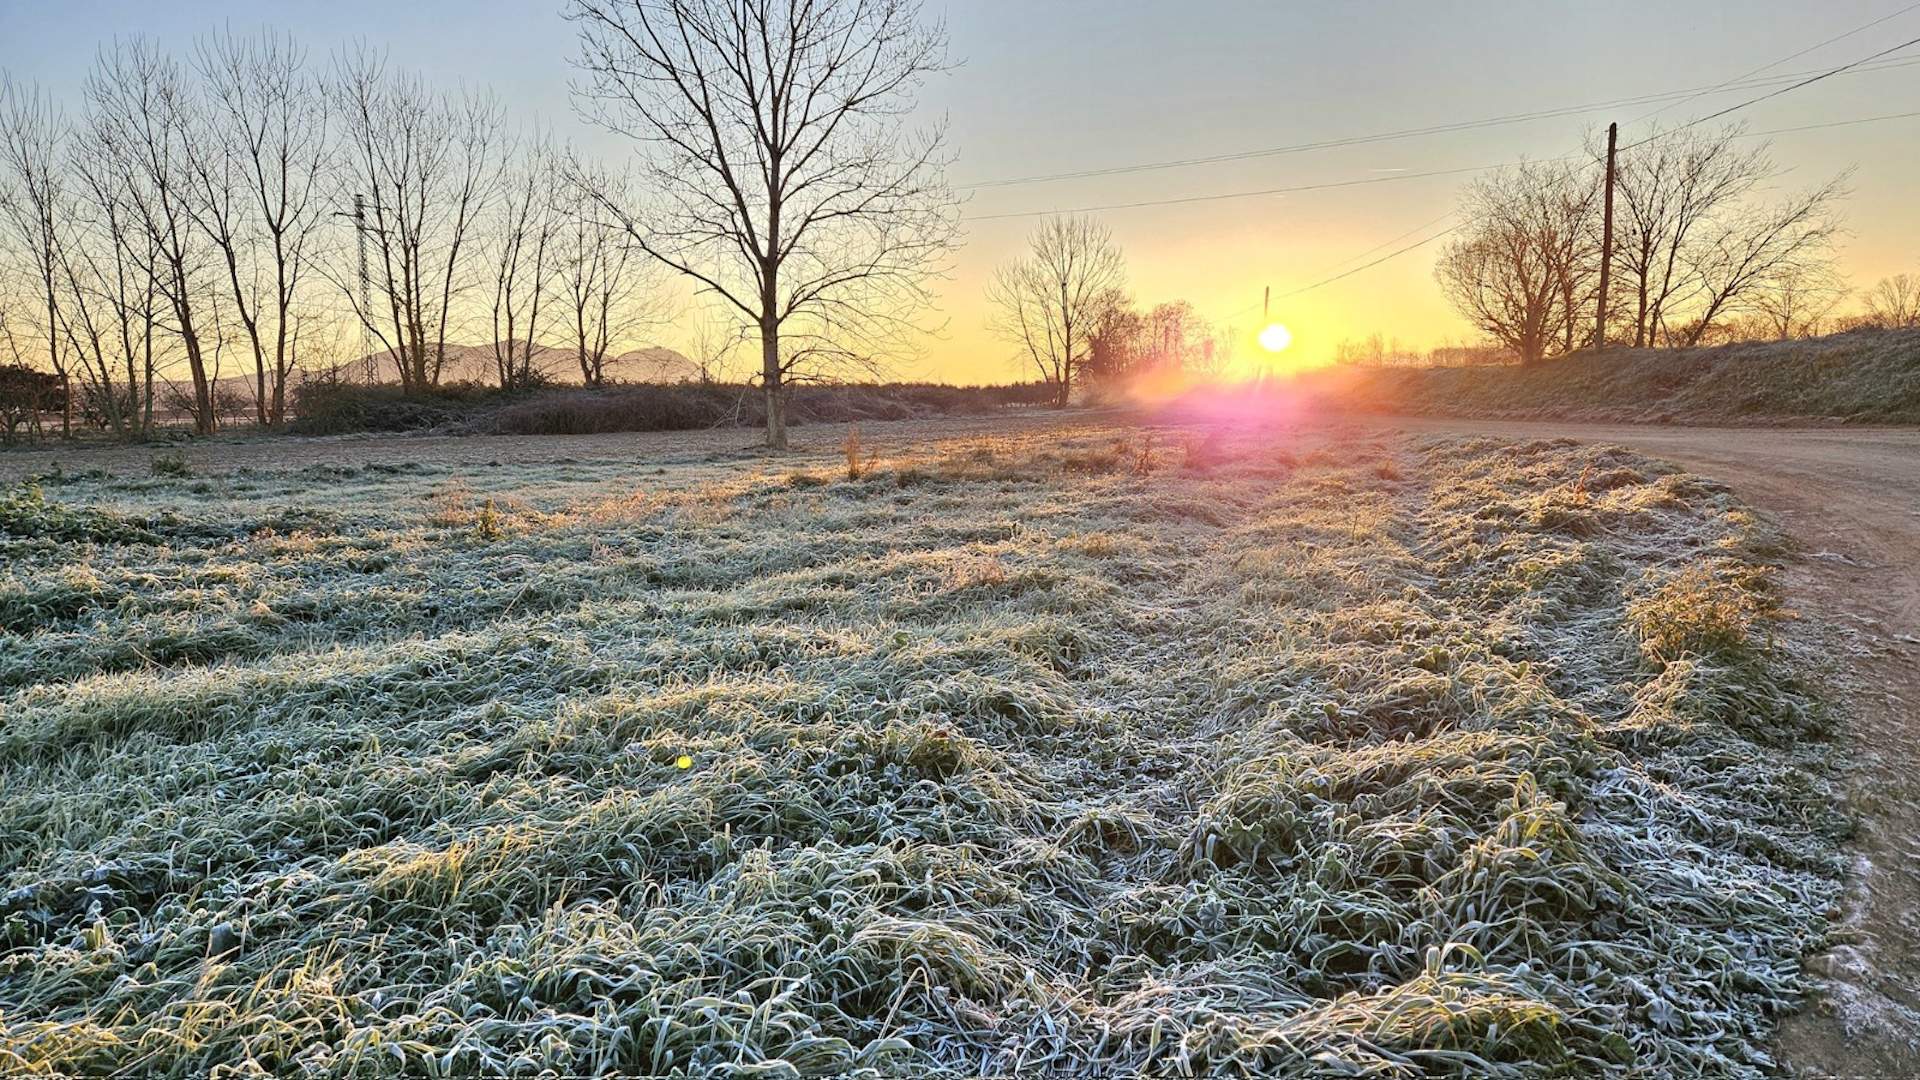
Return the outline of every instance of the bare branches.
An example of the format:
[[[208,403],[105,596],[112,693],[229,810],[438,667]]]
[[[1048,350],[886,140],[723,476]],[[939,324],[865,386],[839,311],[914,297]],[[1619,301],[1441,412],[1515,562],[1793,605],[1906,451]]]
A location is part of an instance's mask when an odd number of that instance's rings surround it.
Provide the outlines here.
[[[1478,330],[1511,349],[1526,364],[1573,349],[1584,318],[1588,318],[1597,276],[1596,213],[1599,203],[1592,175],[1563,165],[1529,163],[1470,184],[1465,202],[1470,228],[1442,252],[1435,274],[1446,297]]]
[[[1885,328],[1900,328],[1920,326],[1920,276],[1904,273],[1881,279],[1866,295],[1866,320],[1872,324]]]
[[[307,70],[305,52],[291,39],[267,35],[240,37],[227,33],[197,43],[194,61],[207,95],[190,161],[194,180],[193,215],[222,257],[238,318],[243,324],[254,365],[256,418],[263,424],[280,424],[285,418],[287,380],[297,361],[294,304],[315,263],[318,234],[328,215],[321,188],[330,161],[325,89]]]
[[[18,252],[24,265],[20,268],[39,296],[36,308],[39,336],[46,344],[49,364],[63,378],[68,370],[60,332],[62,313],[59,298],[60,234],[66,194],[60,169],[62,121],[58,108],[41,92],[16,85],[0,73],[0,228],[5,228],[7,244]],[[63,420],[63,431],[71,429],[70,407]]]
[[[1689,129],[1641,141],[1620,156],[1616,197],[1615,272],[1608,302],[1610,339],[1640,345],[1696,345],[1759,319],[1786,333],[1824,315],[1839,300],[1831,269],[1833,243],[1840,232],[1834,209],[1845,193],[1846,175],[1772,203],[1761,201],[1764,188],[1776,173],[1764,146],[1740,148],[1738,127],[1717,132]],[[1582,341],[1576,327],[1596,303],[1594,273],[1600,240],[1593,223],[1600,169],[1530,164],[1476,181],[1465,198],[1469,229],[1442,254],[1435,272],[1450,302],[1478,328],[1528,362],[1574,350]]]
[[[922,24],[917,0],[576,0],[567,11],[580,28],[578,106],[590,119],[641,142],[643,167],[654,197],[647,206],[622,206],[603,194],[596,197],[648,254],[697,282],[759,330],[762,344],[761,384],[768,396],[769,445],[785,445],[783,384],[792,376],[870,360],[888,347],[929,299],[925,286],[957,239],[955,202],[945,182],[941,131],[913,133],[903,119],[925,77],[941,68],[945,44],[943,28]]]
[[[1712,130],[1691,128],[1649,138],[1621,157],[1618,194],[1619,218],[1617,248],[1621,296],[1610,302],[1635,346],[1700,343],[1733,318],[1761,310],[1762,299],[1815,266],[1829,264],[1838,226],[1833,210],[1846,191],[1844,176],[1770,206],[1756,202],[1764,188],[1778,173],[1765,144],[1742,148],[1738,143],[1741,127]]]
[[[1108,228],[1087,217],[1046,218],[1030,239],[1028,256],[998,269],[986,295],[997,311],[990,328],[1019,347],[1021,354],[1054,389],[1058,406],[1068,404],[1077,375],[1090,357],[1096,331],[1123,295],[1124,260]]]
[[[560,222],[556,186],[556,166],[550,144],[538,136],[507,173],[493,208],[490,259],[492,271],[491,338],[497,378],[502,389],[526,389],[547,378],[544,349],[538,345],[539,328],[554,293]]]
[[[179,64],[148,43],[135,40],[103,52],[86,85],[92,159],[107,172],[113,189],[107,197],[126,209],[125,224],[136,236],[134,247],[153,257],[152,284],[171,320],[165,330],[182,344],[189,370],[193,397],[187,398],[197,434],[211,433],[217,425],[207,340],[202,333],[218,304],[204,279],[209,265],[202,231],[194,216],[195,185],[192,167],[194,100]]]
[[[661,322],[667,313],[654,263],[637,245],[622,222],[602,210],[601,199],[618,206],[632,206],[636,200],[632,184],[626,175],[573,161],[568,179],[557,185],[558,212],[556,288],[562,308],[562,327],[584,384],[602,385],[621,352],[635,345],[638,333]]]
[[[370,194],[368,232],[373,249],[374,310],[363,310],[355,289],[344,289],[360,318],[392,359],[403,386],[413,391],[438,384],[445,366],[448,333],[456,302],[475,284],[469,257],[485,210],[501,179],[502,112],[490,96],[476,91],[451,96],[435,92],[415,76],[389,71],[384,61],[363,48],[338,58],[331,90],[343,146],[339,169],[348,189]]]

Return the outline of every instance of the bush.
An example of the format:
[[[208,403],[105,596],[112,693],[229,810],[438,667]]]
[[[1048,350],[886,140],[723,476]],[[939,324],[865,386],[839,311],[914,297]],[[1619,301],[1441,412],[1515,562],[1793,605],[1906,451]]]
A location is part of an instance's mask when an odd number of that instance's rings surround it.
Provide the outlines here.
[[[293,392],[294,431],[301,434],[339,434],[368,431],[407,431],[440,427],[468,419],[483,407],[503,397],[502,391],[472,383],[450,384],[424,391],[409,392],[393,384],[365,385],[316,380],[299,384]]]
[[[516,393],[463,382],[411,394],[390,383],[372,386],[313,380],[294,389],[294,431],[303,434],[338,434],[366,431],[401,431],[453,427],[471,433],[576,435],[627,432],[687,430],[726,426],[755,427],[765,423],[764,397],[751,385],[712,383],[640,384],[540,389]],[[1043,404],[1049,399],[1044,384],[973,387],[899,383],[796,386],[789,397],[790,424],[904,419],[991,412],[1004,407]]]

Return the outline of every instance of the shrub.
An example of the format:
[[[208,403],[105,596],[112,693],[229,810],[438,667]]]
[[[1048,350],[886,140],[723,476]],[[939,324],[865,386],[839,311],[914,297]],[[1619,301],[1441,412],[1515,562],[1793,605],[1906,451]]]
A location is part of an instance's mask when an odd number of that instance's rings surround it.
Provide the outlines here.
[[[150,472],[157,477],[183,478],[191,475],[191,468],[184,451],[174,450],[156,455],[150,462]]]
[[[293,392],[294,431],[303,434],[340,434],[364,431],[404,431],[438,427],[467,419],[481,408],[504,396],[498,390],[470,383],[451,384],[422,391],[407,392],[397,385],[383,384],[370,386],[317,380],[300,384]]]

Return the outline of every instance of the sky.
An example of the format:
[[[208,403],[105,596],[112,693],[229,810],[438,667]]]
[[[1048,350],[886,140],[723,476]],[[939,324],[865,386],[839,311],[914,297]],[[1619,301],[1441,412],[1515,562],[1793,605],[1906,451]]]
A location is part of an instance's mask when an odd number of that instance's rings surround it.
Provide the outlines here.
[[[952,67],[924,88],[922,120],[945,120],[956,159],[950,176],[965,197],[965,241],[937,289],[936,333],[891,368],[895,376],[958,382],[999,381],[1026,374],[988,329],[983,287],[995,266],[1018,256],[1037,216],[996,216],[1355,181],[1381,181],[1323,190],[1098,211],[1126,252],[1131,290],[1143,305],[1180,298],[1249,339],[1260,329],[1262,289],[1274,290],[1272,317],[1292,329],[1296,356],[1324,358],[1340,340],[1376,334],[1416,347],[1472,341],[1472,330],[1450,311],[1432,279],[1435,243],[1299,296],[1286,295],[1439,230],[1470,173],[1397,180],[1406,173],[1460,170],[1569,153],[1609,121],[1634,121],[1664,103],[1596,108],[1523,123],[1207,165],[968,190],[984,181],[1249,151],[1714,86],[1780,60],[1766,74],[1824,71],[1920,35],[1920,5],[1904,0],[1388,0],[1308,3],[1270,0],[924,0],[950,31]],[[289,30],[320,55],[358,39],[388,50],[393,62],[449,82],[491,85],[520,120],[542,120],[583,147],[612,156],[631,150],[574,118],[568,96],[575,33],[552,0],[0,0],[0,68],[72,100],[97,47],[117,35],[145,35],[181,49],[210,28]],[[1859,288],[1920,262],[1920,117],[1771,135],[1784,189],[1811,186],[1854,167],[1840,267]],[[1920,63],[1829,79],[1740,112],[1755,132],[1920,110]],[[1704,94],[1623,129],[1623,144],[1654,121],[1680,123],[1758,94],[1757,89]],[[1787,60],[1793,53],[1899,11],[1881,25]]]

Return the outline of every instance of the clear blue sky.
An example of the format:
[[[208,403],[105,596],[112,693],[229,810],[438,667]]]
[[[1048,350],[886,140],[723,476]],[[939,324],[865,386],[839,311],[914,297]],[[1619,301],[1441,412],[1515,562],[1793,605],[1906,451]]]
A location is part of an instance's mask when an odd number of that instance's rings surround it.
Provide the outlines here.
[[[1236,151],[1717,84],[1905,6],[1908,0],[1625,0],[1608,3],[1435,0],[1300,3],[1251,0],[927,0],[949,23],[955,69],[928,89],[927,112],[947,115],[958,155],[957,182]],[[489,83],[522,117],[544,117],[588,146],[620,147],[572,121],[566,94],[573,33],[551,0],[285,0],[0,0],[0,68],[63,93],[75,90],[96,47],[115,35],[144,34],[181,46],[216,25],[292,30],[320,54],[359,38],[388,49],[394,60],[442,79]],[[1217,318],[1258,303],[1263,284],[1281,291],[1316,280],[1325,269],[1446,212],[1462,178],[1445,177],[1351,189],[1103,213],[1129,252],[1134,288],[1145,301],[1183,296]],[[1505,127],[1219,165],[978,192],[969,214],[1081,206],[1312,183],[1556,156],[1574,148],[1587,128],[1647,111],[1623,108]],[[1920,270],[1920,118],[1776,136],[1775,150],[1797,186],[1858,165],[1844,267],[1860,286],[1900,269]],[[1337,338],[1378,331],[1418,344],[1466,336],[1432,286],[1430,250],[1421,250],[1282,307],[1304,351],[1326,351]],[[963,378],[1005,375],[1005,349],[984,336],[980,287],[992,266],[1014,254],[1031,220],[975,221],[942,297],[949,330],[908,373]],[[1920,66],[1832,79],[1743,113],[1756,130],[1920,109]],[[1920,9],[1773,69],[1786,72],[1834,66],[1920,34]],[[1667,111],[1661,119],[1684,120],[1746,96],[1720,93]]]

